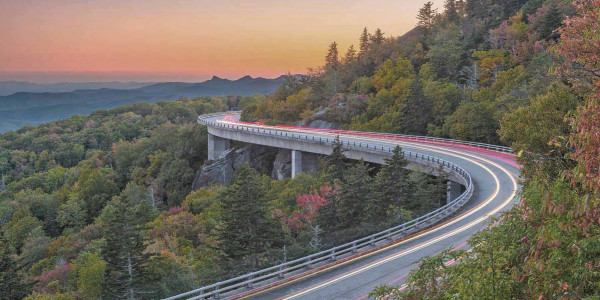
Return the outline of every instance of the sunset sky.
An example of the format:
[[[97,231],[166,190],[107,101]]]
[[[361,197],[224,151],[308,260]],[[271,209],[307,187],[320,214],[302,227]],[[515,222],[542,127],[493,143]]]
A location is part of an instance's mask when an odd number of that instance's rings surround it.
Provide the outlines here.
[[[253,76],[274,77],[289,72],[304,73],[307,67],[321,65],[329,42],[337,41],[342,54],[350,44],[356,44],[363,27],[367,27],[372,31],[379,26],[387,36],[404,34],[416,24],[415,15],[426,0],[305,0],[301,1],[269,0],[96,0],[0,0],[0,80],[61,81],[127,80],[148,81],[197,81],[209,78],[214,75],[226,78],[236,78],[249,74]],[[442,0],[433,1],[437,7],[441,7]]]

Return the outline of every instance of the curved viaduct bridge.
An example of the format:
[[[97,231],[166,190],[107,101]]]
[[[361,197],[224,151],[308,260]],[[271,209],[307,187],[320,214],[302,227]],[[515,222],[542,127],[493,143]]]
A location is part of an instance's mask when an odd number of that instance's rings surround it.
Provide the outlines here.
[[[244,298],[267,299],[364,299],[373,288],[382,284],[398,285],[403,283],[410,270],[415,267],[412,263],[426,256],[434,255],[449,247],[465,248],[468,237],[486,226],[485,222],[489,217],[509,208],[517,202],[516,193],[519,187],[517,180],[520,168],[508,147],[435,138],[324,129],[290,126],[267,126],[263,124],[239,122],[239,113],[230,112],[203,115],[198,118],[198,123],[208,126],[209,140],[209,159],[215,159],[222,152],[228,149],[231,140],[292,150],[292,176],[317,167],[317,155],[330,155],[333,141],[338,137],[346,150],[345,155],[352,159],[362,159],[375,163],[383,163],[397,145],[401,146],[409,163],[408,167],[436,175],[442,169],[449,174],[448,203],[443,207],[411,221],[361,239],[272,267],[234,278],[168,298],[173,299]]]

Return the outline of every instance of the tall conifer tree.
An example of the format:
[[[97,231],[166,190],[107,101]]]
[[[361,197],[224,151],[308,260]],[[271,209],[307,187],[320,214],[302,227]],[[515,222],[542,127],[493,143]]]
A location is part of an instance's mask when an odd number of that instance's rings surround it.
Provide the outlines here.
[[[444,4],[445,11],[444,12],[445,16],[448,21],[452,23],[456,23],[459,21],[459,17],[455,0],[446,0]]]
[[[144,236],[145,224],[155,217],[155,210],[150,203],[149,196],[144,188],[130,183],[124,191],[107,205],[100,216],[103,225],[103,234],[107,244],[102,249],[102,254],[106,263],[106,279],[103,291],[103,298],[112,299],[136,299],[149,297],[154,292],[150,288],[151,278],[147,264],[150,254],[145,253]]]
[[[377,28],[374,34],[370,37],[371,41],[372,44],[379,45],[383,43],[384,39],[385,39],[384,34],[381,30],[382,29]]]
[[[258,255],[268,250],[283,246],[283,234],[281,225],[279,220],[271,217],[267,195],[269,179],[252,168],[248,164],[244,164],[234,175],[232,181],[228,186],[222,198],[222,226],[218,232],[219,246],[225,255],[227,259],[244,261],[249,262],[253,268],[258,266]]]
[[[326,61],[326,67],[335,69],[338,67],[339,63],[339,53],[337,48],[337,44],[335,41],[330,44],[329,48],[328,53],[325,59]]]
[[[364,55],[369,49],[370,42],[369,41],[369,34],[367,28],[368,27],[364,27],[363,31],[360,37],[359,50],[359,55]]]
[[[408,175],[409,171],[405,169],[407,162],[400,146],[395,147],[392,157],[385,160],[385,165],[383,165],[379,173],[375,176],[372,195],[367,206],[367,215],[370,221],[375,222],[385,221],[389,217],[395,217],[389,215],[395,211],[398,211],[406,205],[409,193],[408,186]]]
[[[31,282],[26,282],[24,277],[16,260],[14,259],[10,250],[9,244],[4,237],[4,233],[0,231],[0,299],[15,300],[24,299],[31,291],[33,283]]]
[[[340,180],[344,177],[345,172],[348,167],[348,160],[344,154],[345,150],[343,149],[343,145],[338,136],[337,136],[333,143],[333,148],[332,153],[325,158],[328,165],[329,170],[329,174],[331,181]]]
[[[431,102],[424,96],[423,85],[418,77],[413,80],[410,86],[410,91],[405,101],[403,112],[404,127],[405,133],[421,135],[427,133],[427,126],[431,120]]]
[[[340,186],[339,193],[340,193],[339,198],[340,203],[339,212],[339,229],[346,229],[358,225],[364,218],[366,203],[366,199],[369,199],[371,195],[371,189],[373,180],[369,173],[371,168],[361,159],[360,162],[354,165],[346,171],[344,178]]]
[[[433,4],[432,2],[428,2],[424,4],[424,5],[419,11],[417,17],[418,22],[418,26],[425,30],[426,34],[433,27],[435,19],[435,17],[437,13],[437,9],[433,9]]]

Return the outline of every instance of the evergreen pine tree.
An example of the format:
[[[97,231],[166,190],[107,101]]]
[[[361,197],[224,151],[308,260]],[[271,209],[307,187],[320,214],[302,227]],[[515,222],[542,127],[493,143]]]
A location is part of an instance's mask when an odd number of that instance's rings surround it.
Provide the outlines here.
[[[419,215],[426,213],[438,208],[446,203],[448,174],[441,167],[437,170],[438,176],[431,176],[422,172],[413,172],[409,173],[408,181],[410,187],[407,205],[407,208]]]
[[[429,30],[433,27],[436,14],[437,14],[437,9],[433,9],[433,4],[432,2],[428,2],[424,4],[424,5],[419,11],[417,16],[418,22],[418,26],[422,28],[425,32],[427,34]]]
[[[221,204],[223,209],[222,220],[222,225],[218,232],[219,247],[227,259],[250,262],[252,268],[258,267],[258,256],[266,251],[283,246],[283,233],[279,219],[271,218],[267,195],[269,179],[252,168],[248,164],[244,164],[234,175],[223,196]]]
[[[556,29],[561,25],[562,21],[562,14],[555,2],[549,5],[549,6],[547,11],[542,19],[541,25],[539,30],[541,39],[554,39],[554,40],[558,39],[558,34],[552,32]]]
[[[362,56],[369,50],[370,43],[369,40],[369,35],[368,31],[366,27],[365,26],[359,40],[360,41],[359,48],[359,55]]]
[[[369,173],[370,169],[368,165],[362,160],[347,170],[339,189],[339,228],[342,229],[346,229],[355,226],[363,220],[367,201],[371,196],[372,183],[373,181]]]
[[[484,5],[482,0],[466,0],[465,10],[468,17],[472,19],[481,19],[485,17],[487,12]]]
[[[23,299],[30,294],[34,282],[26,282],[24,277],[16,260],[12,256],[10,249],[9,244],[5,239],[2,231],[0,231],[0,299],[17,300]]]
[[[384,37],[384,33],[380,30],[382,29],[377,28],[374,34],[370,37],[371,41],[372,44],[377,45],[378,45],[382,44],[385,38]]]
[[[335,69],[338,67],[339,63],[339,53],[337,48],[337,44],[335,41],[330,44],[329,48],[328,53],[325,59],[326,63],[326,67]]]
[[[410,91],[405,101],[403,109],[404,121],[404,127],[405,133],[420,135],[426,134],[427,126],[431,120],[431,103],[424,95],[423,86],[419,78],[415,78],[410,86]]]
[[[371,222],[377,222],[384,221],[390,217],[390,213],[397,212],[406,205],[409,192],[408,189],[408,177],[409,171],[405,169],[407,162],[400,146],[396,146],[394,150],[391,158],[386,159],[384,164],[379,172],[375,177],[373,187],[372,197],[369,198],[369,202],[367,206],[367,216]]]
[[[447,20],[452,23],[457,23],[459,20],[459,16],[458,14],[455,0],[446,0],[444,6],[445,10],[444,13]]]
[[[421,215],[431,211],[431,209],[435,207],[438,200],[435,192],[430,184],[430,177],[428,174],[417,171],[409,174],[408,180],[410,187],[410,193],[407,199],[407,203],[406,208],[417,215]]]
[[[147,298],[153,291],[148,289],[153,285],[149,284],[152,279],[148,271],[147,263],[150,258],[149,254],[145,253],[144,236],[145,224],[154,218],[155,214],[148,195],[145,189],[133,184],[129,184],[124,191],[107,205],[100,216],[103,228],[103,234],[107,244],[102,249],[102,254],[106,263],[106,279],[103,290],[103,298],[118,299],[130,299]]]
[[[344,62],[346,63],[351,62],[355,60],[357,56],[356,50],[355,50],[353,45],[350,45],[344,57]]]
[[[448,184],[449,173],[447,172],[440,166],[437,170],[438,175],[434,177],[430,180],[431,187],[434,192],[434,197],[433,201],[434,209],[436,209],[446,204],[447,200]]]
[[[333,143],[333,148],[332,153],[325,158],[328,165],[328,168],[330,179],[332,182],[343,179],[345,173],[348,166],[348,160],[344,154],[345,150],[344,151],[342,143],[340,140],[338,135]]]

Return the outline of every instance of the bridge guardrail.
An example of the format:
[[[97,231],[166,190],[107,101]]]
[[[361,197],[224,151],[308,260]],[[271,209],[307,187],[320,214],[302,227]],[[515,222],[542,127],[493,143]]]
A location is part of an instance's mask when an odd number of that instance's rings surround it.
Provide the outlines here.
[[[464,179],[467,188],[460,196],[443,206],[433,211],[407,222],[362,238],[300,258],[223,281],[219,282],[164,299],[169,300],[179,299],[190,296],[188,299],[204,299],[210,297],[219,298],[222,293],[230,292],[242,288],[253,288],[254,284],[272,279],[284,279],[286,274],[308,268],[319,262],[334,261],[340,256],[355,253],[359,250],[368,246],[373,246],[378,242],[385,240],[397,240],[429,227],[448,217],[463,207],[466,202],[470,199],[474,191],[473,183],[470,174],[460,167],[448,161],[428,155],[407,151],[403,151],[405,156],[426,162],[437,164],[457,174]],[[275,130],[254,128],[242,125],[225,124],[206,120],[206,118],[222,115],[222,113],[203,115],[204,119],[197,118],[201,124],[237,130],[244,130],[258,134],[272,135]],[[285,135],[278,135],[286,138],[302,140],[310,142],[325,143],[329,144],[333,143],[333,139],[322,139],[318,141],[305,135],[303,139],[301,134],[290,133]],[[394,148],[382,146],[374,148],[366,146],[369,151],[384,152],[392,152]],[[365,144],[346,143],[346,147],[365,149]]]
[[[443,138],[424,136],[389,133],[382,133],[362,131],[337,130],[327,129],[315,129],[325,132],[338,133],[347,133],[355,135],[371,136],[376,137],[391,137],[399,139],[421,141],[426,141],[447,143],[456,144],[485,149],[509,154],[513,153],[512,147],[502,146],[484,143],[465,141],[460,140]],[[222,112],[202,115],[198,117],[198,123],[205,124],[207,118],[218,116],[240,114],[240,112],[234,111]],[[292,127],[306,128],[308,127],[294,126],[289,126]],[[280,129],[285,131],[285,127]]]

